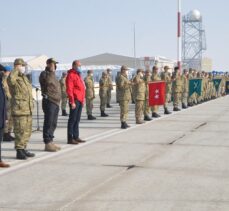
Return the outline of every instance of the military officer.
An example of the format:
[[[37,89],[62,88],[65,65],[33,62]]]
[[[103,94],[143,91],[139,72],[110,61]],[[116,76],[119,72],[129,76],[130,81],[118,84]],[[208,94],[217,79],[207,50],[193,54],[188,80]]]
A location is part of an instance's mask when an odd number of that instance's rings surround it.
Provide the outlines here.
[[[165,66],[164,68],[164,72],[161,73],[161,80],[165,81],[166,83],[166,101],[164,107],[164,114],[169,115],[167,114],[171,114],[171,113],[168,109],[168,103],[170,102],[171,98],[172,87],[172,83],[171,76],[169,74],[169,68],[170,70],[169,66]]]
[[[107,102],[107,97],[108,97],[107,95],[109,87],[109,81],[108,76],[106,72],[104,72],[103,71],[102,76],[99,82],[99,89],[100,103],[101,117],[108,117],[109,115],[105,113],[105,109]]]
[[[17,151],[17,159],[24,160],[30,157],[34,157],[36,154],[30,153],[27,149],[27,145],[32,133],[32,120],[33,104],[32,87],[28,79],[25,74],[25,68],[26,64],[23,59],[19,58],[14,61],[14,68],[8,78],[8,83],[10,88],[10,92],[12,97],[12,112],[14,128],[15,140],[15,148]]]
[[[112,75],[112,70],[108,68],[107,71],[107,76],[109,83],[109,85],[107,93],[107,106],[106,104],[107,108],[112,108],[111,103],[111,98],[112,94],[111,96],[113,88]]]
[[[68,100],[67,94],[66,91],[66,80],[67,74],[68,73],[64,72],[63,71],[61,79],[59,80],[61,89],[61,102],[62,116],[68,116],[67,111],[66,113],[66,108]]]
[[[141,119],[143,118],[144,110],[144,105],[146,96],[146,85],[144,79],[144,73],[143,69],[138,69],[137,71],[137,75],[134,77],[133,82],[135,86],[135,92],[136,90],[135,99],[135,112],[136,124],[142,124],[145,122]]]
[[[173,104],[174,108],[173,111],[180,111],[179,106],[179,104],[181,100],[181,98],[183,87],[181,76],[181,73],[179,72],[179,68],[177,67],[174,68],[173,79],[173,91],[174,99],[173,97],[174,101]]]
[[[13,126],[13,120],[11,112],[12,107],[11,102],[11,96],[8,84],[7,79],[9,75],[12,70],[12,67],[10,66],[6,66],[5,69],[4,74],[2,80],[2,84],[5,92],[6,98],[6,105],[8,121],[7,122],[4,129],[3,141],[6,142],[14,141],[15,140],[14,137],[11,136],[11,134]]]
[[[119,83],[117,83],[120,95],[119,97],[120,113],[121,127],[122,129],[126,129],[130,126],[127,123],[128,114],[129,110],[129,105],[131,98],[131,87],[132,83],[129,81],[127,72],[128,70],[129,69],[125,66],[122,66],[121,69],[121,73],[117,81]]]
[[[148,68],[145,72],[144,80],[146,85],[145,99],[144,112],[144,120],[146,121],[150,121],[153,119],[150,117],[151,113],[151,107],[149,105],[149,88],[148,84],[151,80],[151,76],[152,76],[151,72]]]
[[[93,101],[95,98],[94,81],[93,74],[93,70],[88,70],[87,75],[88,76],[84,79],[86,88],[86,110],[88,118],[88,120],[94,120],[97,118],[92,115],[93,105]]]
[[[182,109],[186,109],[187,107],[188,98],[189,88],[188,72],[188,70],[186,69],[184,69],[181,78],[183,84],[182,97],[181,95],[182,105]]]
[[[152,69],[152,73],[151,80],[152,82],[156,81],[160,81],[161,79],[161,78],[158,73],[158,67],[156,66],[155,65]],[[153,106],[152,109],[152,117],[157,118],[158,118],[161,116],[158,114],[159,106]]]
[[[120,72],[117,72],[116,79],[115,77],[116,89],[116,102],[119,103],[119,97],[120,95],[119,90],[117,85],[119,76],[120,76]]]

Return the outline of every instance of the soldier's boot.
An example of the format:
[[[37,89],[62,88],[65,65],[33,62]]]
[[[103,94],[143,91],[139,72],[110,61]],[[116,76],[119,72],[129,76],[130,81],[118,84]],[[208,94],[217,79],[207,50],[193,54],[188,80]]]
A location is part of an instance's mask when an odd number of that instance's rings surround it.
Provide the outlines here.
[[[193,103],[189,102],[188,105],[190,107],[194,106],[193,105]]]
[[[169,108],[164,108],[164,114],[167,115],[171,114],[171,112],[167,109]]]
[[[62,110],[62,116],[68,116],[67,112],[65,111],[67,110]]]
[[[95,120],[97,118],[93,116],[91,116],[93,115],[88,115],[88,120]]]
[[[35,154],[28,151],[29,150],[24,149],[23,151],[27,158],[28,157],[35,157]]]
[[[129,125],[125,122],[124,122],[127,128],[131,127],[129,126],[131,125]]]
[[[181,110],[177,107],[174,107],[173,111],[179,111]]]
[[[13,141],[13,140],[10,135],[10,133],[4,133],[3,138],[3,142],[9,142]]]
[[[160,115],[155,112],[153,112],[152,115],[153,118],[157,118],[162,117]]]
[[[121,129],[127,129],[127,127],[125,123],[126,122],[121,122]]]
[[[187,109],[187,107],[185,103],[182,103],[182,109]]]
[[[109,104],[107,104],[106,106],[107,108],[111,108],[113,107]]]
[[[151,118],[147,115],[144,116],[144,121],[151,121],[153,119]]]
[[[103,111],[101,111],[101,117],[107,117],[110,116]]]
[[[23,149],[17,149],[17,151],[16,158],[20,160],[26,160],[27,158],[27,156],[25,154]]]
[[[45,144],[45,151],[50,152],[56,152],[59,150],[52,144],[54,143],[49,142],[51,143]]]

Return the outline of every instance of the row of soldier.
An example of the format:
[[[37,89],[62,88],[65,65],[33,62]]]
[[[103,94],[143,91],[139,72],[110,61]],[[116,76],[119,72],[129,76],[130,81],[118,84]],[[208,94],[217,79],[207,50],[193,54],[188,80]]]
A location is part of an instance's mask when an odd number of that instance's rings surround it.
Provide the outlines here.
[[[163,71],[159,72],[159,68],[155,66],[150,70],[137,69],[136,74],[130,79],[128,77],[129,70],[126,66],[122,66],[116,77],[116,100],[120,107],[120,114],[121,128],[125,129],[129,127],[128,122],[129,105],[131,102],[135,104],[135,110],[136,124],[142,124],[146,121],[150,121],[154,118],[160,117],[158,111],[160,106],[149,106],[149,88],[148,84],[152,82],[163,81],[166,83],[166,88],[164,110],[165,115],[172,114],[169,110],[168,104],[173,101],[173,111],[180,111],[180,105],[182,109],[216,98],[225,94],[225,81],[228,81],[228,75],[218,75],[213,77],[212,73],[198,72],[195,70],[185,70],[181,74],[176,66],[173,71],[167,66],[164,67]],[[32,119],[33,105],[32,88],[30,83],[25,74],[25,62],[21,59],[16,59],[14,63],[14,68],[12,71],[9,67],[5,67],[4,75],[2,81],[6,96],[8,119],[4,129],[4,141],[15,141],[15,147],[18,159],[25,159],[36,155],[31,153],[26,149],[32,130]],[[57,63],[54,59],[50,58],[47,62],[46,70],[42,72],[40,79],[43,101],[42,105],[45,116],[45,120],[43,130],[43,135],[45,146],[45,151],[57,151],[61,148],[53,143],[54,134],[57,124],[57,118],[59,110],[59,104],[62,97],[62,115],[67,117],[66,107],[68,103],[69,94],[66,88],[66,78],[72,73],[72,78],[77,71],[78,78],[82,77],[81,65],[79,61],[74,61],[72,69],[63,75],[59,82],[56,78],[55,73]],[[107,69],[102,75],[99,84],[99,92],[101,117],[106,117],[109,115],[105,111],[106,108],[111,108],[111,93],[113,89],[111,70]],[[93,78],[93,70],[88,70],[87,76],[81,84],[81,91],[86,100],[86,109],[88,120],[93,120],[97,118],[92,115],[93,109],[93,101],[95,98],[95,86]],[[190,96],[189,83],[190,79],[196,78],[202,78],[202,86],[201,93],[193,92]],[[68,137],[68,144],[76,144],[86,142],[78,138],[79,134],[77,131],[77,137],[73,138]],[[222,80],[218,90],[216,90],[213,82],[213,78],[219,78]],[[74,102],[69,103],[70,109],[70,113],[75,110]],[[14,128],[15,138],[11,136],[12,128]],[[78,102],[77,93],[74,99]],[[47,102],[51,103],[47,108]],[[77,121],[80,121],[80,113]],[[49,112],[56,110],[56,113]],[[81,108],[84,103],[81,98],[82,103]],[[76,111],[74,115],[78,115]],[[53,119],[50,123],[50,118]]]
[[[128,124],[126,123],[128,114],[128,106],[130,102],[135,103],[135,108],[136,124],[142,124],[146,121],[150,121],[154,118],[161,117],[158,113],[159,107],[157,106],[149,107],[149,90],[148,83],[159,81],[166,81],[166,98],[164,106],[164,115],[172,114],[171,113],[168,108],[168,104],[173,101],[173,111],[180,111],[180,103],[183,110],[187,108],[215,98],[225,94],[225,82],[228,78],[228,75],[220,76],[216,76],[213,78],[221,78],[222,80],[219,91],[217,92],[212,81],[213,77],[212,73],[200,72],[192,69],[186,70],[185,68],[181,74],[176,66],[173,71],[167,66],[164,67],[163,71],[159,73],[159,68],[155,66],[150,70],[138,69],[136,73],[130,81],[128,78],[128,73],[129,69],[125,66],[122,66],[116,77],[116,101],[120,106],[120,110],[121,128],[125,129],[128,128]],[[107,68],[107,71],[102,73],[102,76],[99,82],[100,109],[101,113],[101,117],[106,117],[109,115],[105,111],[106,107],[111,107],[110,103],[111,99],[111,92],[113,89],[113,85],[111,77],[111,70]],[[89,69],[88,75],[85,79],[86,91],[86,107],[88,118],[88,120],[92,120],[96,119],[92,114],[93,104],[93,100],[95,97],[95,91],[93,77],[93,71]],[[189,79],[202,78],[202,90],[200,95],[194,92],[193,94],[189,96]]]

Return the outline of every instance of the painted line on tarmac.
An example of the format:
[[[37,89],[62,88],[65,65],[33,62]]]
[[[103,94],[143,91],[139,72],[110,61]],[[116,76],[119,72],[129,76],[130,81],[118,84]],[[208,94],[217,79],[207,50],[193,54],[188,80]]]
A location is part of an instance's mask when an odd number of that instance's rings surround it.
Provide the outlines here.
[[[0,176],[20,169],[40,162],[44,160],[65,154],[66,152],[70,152],[75,150],[80,149],[89,145],[97,142],[104,139],[118,134],[127,132],[136,128],[141,127],[148,124],[152,124],[156,121],[160,121],[160,120],[168,118],[174,115],[186,112],[203,106],[220,99],[228,97],[229,96],[223,96],[225,97],[218,98],[204,103],[187,109],[184,109],[178,112],[173,112],[172,114],[163,116],[159,118],[155,119],[154,119],[143,124],[137,125],[131,125],[131,127],[127,129],[115,129],[101,133],[100,134],[91,136],[92,137],[85,138],[88,142],[85,143],[80,145],[75,146],[73,145],[64,147],[61,151],[57,152],[50,153],[46,152],[40,153],[40,156],[36,158],[30,160],[24,161],[20,164],[11,167],[6,169],[2,169],[0,172]],[[22,161],[14,161],[16,162],[12,162],[12,164],[15,164]]]

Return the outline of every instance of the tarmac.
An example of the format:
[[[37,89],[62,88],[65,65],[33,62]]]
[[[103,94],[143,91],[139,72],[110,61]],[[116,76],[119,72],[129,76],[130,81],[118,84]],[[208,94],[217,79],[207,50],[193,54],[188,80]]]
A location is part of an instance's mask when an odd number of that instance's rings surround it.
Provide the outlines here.
[[[59,116],[58,127],[55,134],[55,142],[61,146],[62,150],[56,153],[44,152],[44,145],[42,141],[42,132],[34,131],[28,148],[36,153],[36,157],[25,161],[19,161],[15,159],[15,152],[13,143],[3,143],[3,160],[11,164],[10,169],[0,169],[0,211],[8,210],[31,211],[35,210],[44,211],[64,210],[75,211],[229,211],[229,205],[229,120],[229,97],[227,96],[165,116],[161,106],[160,110],[161,118],[139,125],[135,125],[134,105],[130,104],[129,124],[132,128],[125,130],[120,130],[119,105],[113,102],[113,108],[107,110],[109,117],[105,118],[99,117],[99,106],[97,98],[95,105],[94,114],[98,118],[94,121],[88,121],[84,110],[80,127],[80,137],[88,141],[84,144],[74,146],[66,144],[66,135],[67,117]],[[37,128],[35,110],[34,115],[34,130]],[[41,112],[41,124],[43,117]]]

